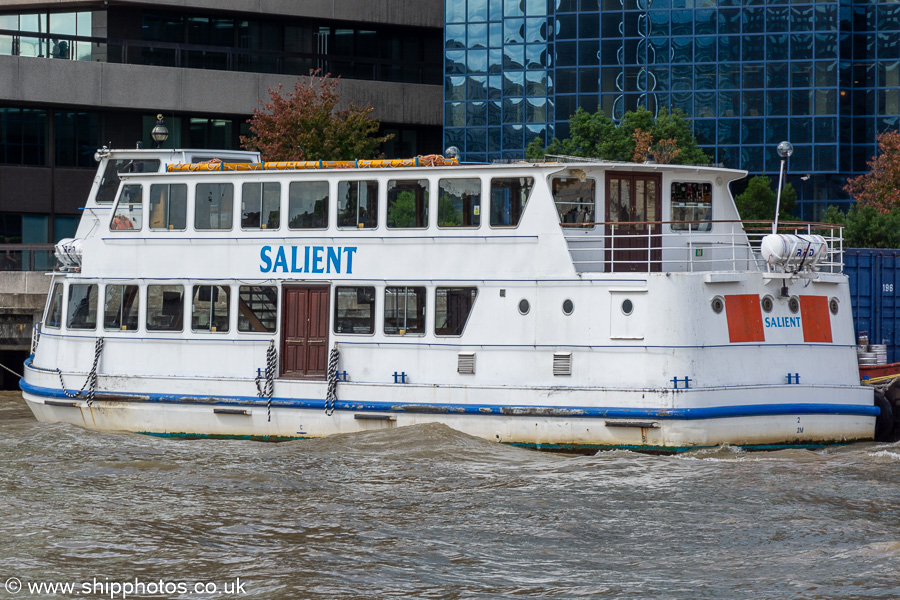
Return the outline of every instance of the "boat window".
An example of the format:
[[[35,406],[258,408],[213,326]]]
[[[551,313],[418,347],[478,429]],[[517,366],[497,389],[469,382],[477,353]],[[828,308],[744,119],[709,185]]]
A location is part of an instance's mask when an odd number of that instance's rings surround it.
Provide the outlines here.
[[[183,326],[183,319],[184,307],[183,298],[184,290],[182,285],[148,285],[147,290],[147,331],[181,331]]]
[[[495,227],[516,227],[519,223],[535,179],[528,177],[524,178],[495,178],[491,180],[490,205],[490,226]]]
[[[437,287],[436,291],[435,304],[435,336],[458,336],[462,334],[477,295],[477,288],[472,287],[450,288]]]
[[[560,223],[567,224],[583,224],[582,227],[592,227],[595,220],[595,180],[588,178],[582,180],[577,177],[560,177],[552,179],[551,187],[553,199],[559,215]]]
[[[238,331],[245,332],[271,333],[276,331],[277,317],[277,288],[273,286],[257,286],[245,285],[239,287],[238,308]]]
[[[712,227],[712,183],[672,182],[671,187],[671,194],[672,230],[711,231]]]
[[[429,199],[428,180],[410,180],[406,181],[392,180],[388,182],[387,195],[387,228],[425,228],[428,224],[428,205]]]
[[[97,284],[70,284],[68,290],[67,323],[67,329],[95,329],[97,324],[97,308],[98,288]]]
[[[194,285],[193,290],[191,328],[194,332],[227,332],[229,328],[230,287],[218,285]]]
[[[374,180],[358,180],[356,181],[339,181],[338,186],[338,228],[377,228],[377,204],[378,182]]]
[[[280,223],[281,184],[277,182],[267,182],[265,183],[243,183],[242,191],[241,228],[246,229],[279,229]]]
[[[325,181],[315,181],[313,182],[291,182],[289,188],[289,217],[288,228],[293,229],[326,229],[328,224],[329,184]]]
[[[375,327],[375,288],[370,286],[361,287],[336,287],[336,293],[334,327],[335,333],[368,334],[374,333]]]
[[[476,178],[455,178],[453,179],[440,179],[439,184],[438,223],[439,227],[476,227],[480,226],[481,180]]]
[[[53,289],[48,309],[47,314],[44,320],[44,326],[54,328],[59,328],[61,325],[62,301],[62,295],[63,287],[61,283],[56,283]]]
[[[140,230],[142,226],[142,186],[136,184],[122,185],[120,196],[110,224],[110,230],[118,230],[129,231]]]
[[[186,226],[187,206],[187,184],[152,184],[150,188],[149,219],[149,226],[151,230],[185,230]]]
[[[214,183],[210,184],[197,184],[195,198],[195,230],[229,230],[232,226],[233,196],[233,185],[229,183]]]
[[[136,331],[138,325],[139,291],[138,285],[106,285],[105,292],[104,321],[104,329],[109,330]]]
[[[389,335],[425,334],[425,307],[426,293],[424,287],[387,287],[385,291],[384,310],[384,334]]]
[[[109,160],[98,188],[96,199],[97,204],[109,204],[113,202],[121,180],[119,176],[120,173],[155,173],[159,171],[160,160],[118,159],[120,160]]]

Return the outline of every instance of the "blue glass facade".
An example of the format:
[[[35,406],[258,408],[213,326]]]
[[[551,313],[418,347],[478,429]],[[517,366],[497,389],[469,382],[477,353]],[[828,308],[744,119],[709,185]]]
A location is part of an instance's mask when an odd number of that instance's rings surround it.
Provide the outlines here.
[[[614,119],[641,105],[655,112],[661,107],[680,108],[692,118],[699,143],[717,163],[758,173],[777,174],[779,163],[774,149],[780,140],[790,140],[796,149],[787,166],[800,197],[800,217],[816,219],[828,203],[848,202],[841,189],[847,177],[866,171],[866,162],[876,150],[876,133],[898,128],[900,113],[900,4],[895,2],[772,0],[447,0],[445,38],[445,145],[458,145],[466,161],[520,158],[533,137],[567,136],[569,118],[579,106],[592,113],[599,106]]]

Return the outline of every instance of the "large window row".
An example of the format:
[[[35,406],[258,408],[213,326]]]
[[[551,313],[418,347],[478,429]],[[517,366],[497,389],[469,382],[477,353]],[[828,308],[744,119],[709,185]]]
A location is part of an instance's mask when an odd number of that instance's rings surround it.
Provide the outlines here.
[[[55,283],[44,325],[50,328],[60,328],[64,321],[68,330],[96,330],[99,324],[104,331],[136,332],[139,328],[140,300],[144,295],[144,326],[148,332],[179,332],[185,329],[185,286],[181,284],[164,284],[141,286],[134,284],[121,284],[71,283],[64,299],[62,283]],[[232,313],[237,314],[237,331],[251,333],[274,333],[277,325],[277,290],[276,286],[242,285],[237,287],[236,308],[232,306],[232,287],[224,284],[202,284],[187,287],[187,309],[190,320],[190,330],[196,332],[224,333],[230,330]]]
[[[186,231],[190,222],[195,231],[231,231],[237,221],[242,230],[323,230],[333,226],[346,230],[375,229],[383,224],[378,221],[383,218],[388,229],[427,228],[435,212],[434,222],[441,228],[479,228],[481,220],[484,192],[489,196],[489,222],[492,227],[514,227],[518,225],[535,180],[529,178],[491,178],[486,193],[480,178],[442,178],[432,182],[426,179],[399,179],[383,182],[373,179],[330,181],[249,182],[238,185],[231,183],[196,183],[125,184],[121,187],[118,200],[109,226],[112,231],[137,231],[145,227],[151,231]],[[378,204],[382,202],[386,204],[383,213]],[[436,205],[430,200],[435,194],[437,199]]]
[[[71,331],[97,331],[136,332],[140,329],[141,299],[143,295],[144,329],[148,332],[183,332],[188,318],[190,331],[197,333],[228,333],[233,325],[232,317],[236,315],[237,331],[244,333],[275,333],[278,322],[278,287],[271,285],[246,285],[232,286],[217,283],[187,286],[175,283],[140,286],[136,284],[71,283],[66,287],[58,281],[53,288],[44,326],[53,329],[65,328]],[[420,286],[385,286],[381,298],[382,330],[385,335],[425,335],[428,290]],[[335,286],[333,330],[337,334],[373,335],[376,331],[376,288],[372,286]],[[433,293],[434,336],[461,336],[477,296],[476,287],[436,287]]]

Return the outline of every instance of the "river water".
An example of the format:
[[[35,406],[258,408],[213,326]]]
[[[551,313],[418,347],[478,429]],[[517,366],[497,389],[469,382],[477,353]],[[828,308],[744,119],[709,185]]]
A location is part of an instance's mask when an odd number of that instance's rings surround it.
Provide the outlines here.
[[[536,452],[475,439],[437,425],[276,444],[245,441],[163,439],[139,435],[90,432],[68,425],[37,423],[17,392],[1,392],[0,397],[0,598],[94,598],[151,597],[180,598],[502,598],[506,597],[668,599],[900,599],[900,445],[859,444],[816,451],[743,452],[727,448],[670,456],[651,456],[622,451],[576,456]],[[50,593],[36,585],[71,584]]]

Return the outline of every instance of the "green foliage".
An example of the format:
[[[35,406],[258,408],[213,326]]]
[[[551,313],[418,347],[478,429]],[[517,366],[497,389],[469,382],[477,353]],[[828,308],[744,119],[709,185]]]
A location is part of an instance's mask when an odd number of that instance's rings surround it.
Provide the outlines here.
[[[613,161],[632,161],[636,146],[634,134],[638,130],[651,133],[652,143],[658,143],[664,140],[673,140],[679,151],[671,155],[673,164],[709,164],[710,159],[698,146],[686,116],[681,110],[671,112],[664,108],[660,110],[658,117],[654,119],[652,113],[644,107],[625,113],[619,126],[599,108],[595,113],[588,113],[579,107],[570,119],[570,136],[562,140],[554,137],[544,150],[539,139],[533,140],[526,150],[526,159],[541,159],[545,153],[598,158]],[[647,158],[653,157],[654,152],[652,147]]]
[[[777,192],[772,189],[772,182],[770,178],[761,174],[750,179],[746,189],[734,198],[741,220],[757,220],[770,221],[774,220]],[[791,220],[797,196],[795,191],[791,184],[786,184],[782,192],[779,214],[779,221]]]
[[[406,190],[398,193],[395,199],[390,202],[388,206],[387,217],[387,223],[388,227],[402,228],[415,227],[416,223],[416,208],[415,195],[411,190]]]
[[[438,209],[438,224],[441,226],[462,226],[462,212],[454,206],[451,196],[442,194],[439,196]]]
[[[900,208],[896,208],[887,212],[883,212],[876,206],[870,204],[866,205],[854,204],[846,213],[834,206],[829,206],[823,220],[828,223],[844,224],[844,246],[856,248],[900,248]]]
[[[270,100],[261,110],[255,109],[249,123],[252,136],[240,136],[241,146],[249,150],[259,150],[264,161],[345,160],[374,157],[379,145],[394,136],[372,137],[379,129],[379,122],[371,117],[372,107],[361,108],[351,104],[344,110],[335,109],[340,99],[339,79],[333,79],[329,75],[319,76],[319,71],[313,70],[307,78],[298,78],[294,86],[293,94],[282,95],[282,84],[275,89],[269,88]]]

